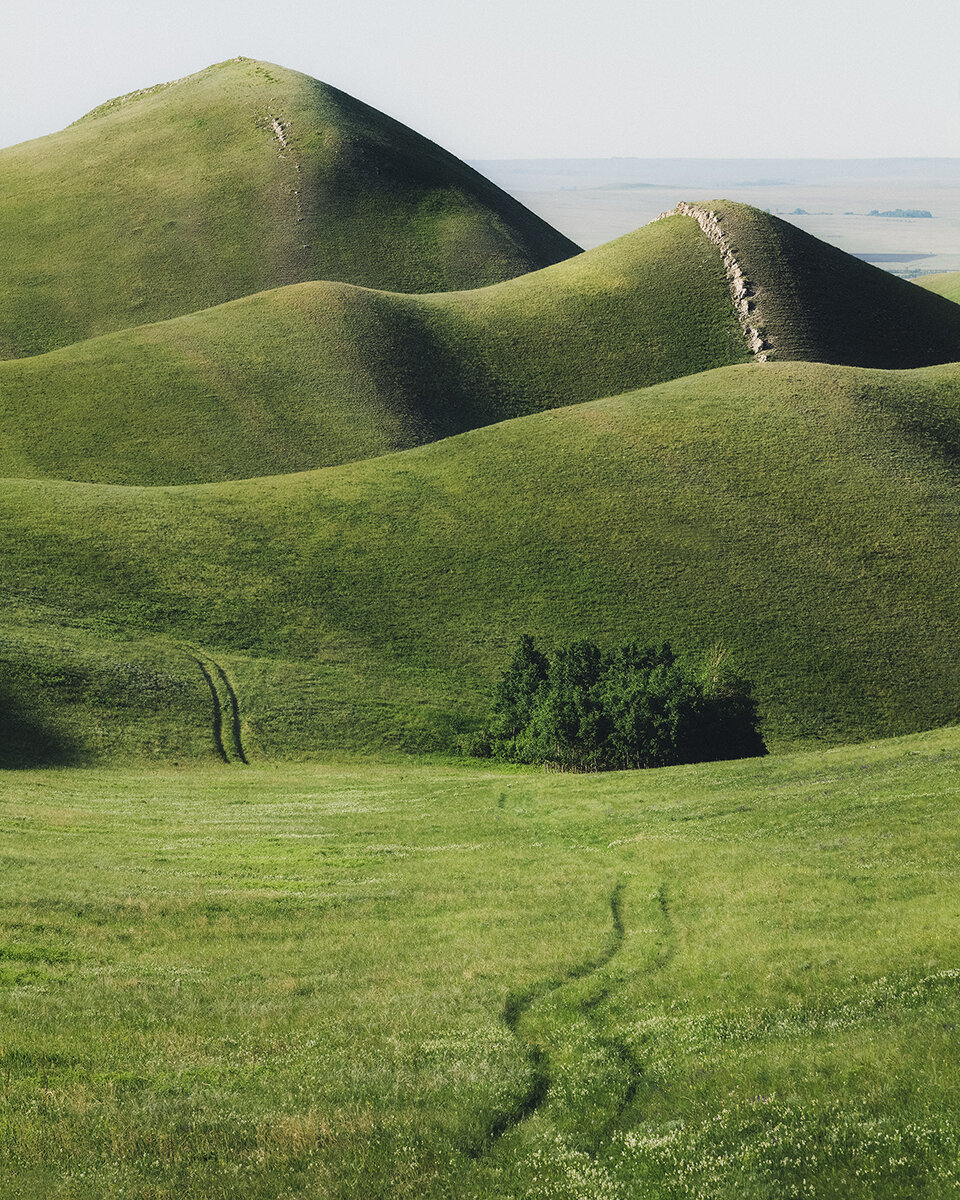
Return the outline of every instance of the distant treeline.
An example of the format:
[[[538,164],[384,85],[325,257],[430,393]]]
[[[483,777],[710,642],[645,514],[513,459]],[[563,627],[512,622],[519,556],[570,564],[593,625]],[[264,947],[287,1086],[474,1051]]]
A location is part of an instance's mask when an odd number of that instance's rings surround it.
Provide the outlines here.
[[[875,209],[870,211],[868,215],[876,217],[903,218],[932,218],[932,214],[929,210],[911,209],[898,209],[883,211]]]

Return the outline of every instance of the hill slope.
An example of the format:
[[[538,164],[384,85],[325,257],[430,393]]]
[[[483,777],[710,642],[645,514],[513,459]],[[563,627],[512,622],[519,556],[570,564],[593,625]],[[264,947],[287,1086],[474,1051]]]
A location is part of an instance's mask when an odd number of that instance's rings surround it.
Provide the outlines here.
[[[363,458],[429,441],[497,420],[609,394],[748,358],[718,256],[691,218],[678,216],[555,266],[486,289],[413,297],[324,282],[294,285],[168,322],[113,334],[30,359],[0,363],[0,476],[48,476],[107,482],[185,483],[277,473]]]
[[[956,303],[960,303],[960,272],[951,272],[942,274],[926,276],[915,280],[920,286],[946,298]]]
[[[904,373],[773,363],[730,367],[616,398],[522,418],[372,461],[281,477],[183,488],[128,488],[43,481],[8,481],[0,495],[0,550],[4,563],[3,654],[14,708],[75,756],[190,753],[210,734],[210,694],[190,645],[203,645],[234,682],[247,750],[252,756],[338,749],[437,748],[482,718],[490,684],[516,637],[526,629],[547,639],[669,639],[686,652],[702,653],[721,638],[757,690],[773,746],[819,738],[850,740],[946,724],[960,715],[960,582],[957,571],[960,368],[949,366]],[[220,689],[223,737],[229,732],[230,705]]]
[[[0,238],[5,260],[0,285],[0,358],[32,355],[102,333],[180,315],[273,287],[311,279],[328,279],[407,292],[473,287],[512,277],[572,256],[579,248],[461,161],[402,125],[326,84],[271,64],[236,58],[186,78],[110,101],[59,133],[0,151]]]
[[[294,285],[166,322],[91,340],[25,361],[0,363],[0,475],[156,484],[216,481],[343,463],[430,441],[498,420],[599,397],[751,358],[751,341],[763,359],[805,359],[887,367],[960,358],[960,307],[854,259],[755,209],[718,202],[710,210],[696,205],[566,262],[480,290],[412,296],[328,283]]]
[[[746,285],[742,303],[750,311],[746,318],[763,334],[766,357],[777,360],[806,361],[897,369],[960,361],[960,308],[878,268],[864,262],[757,208],[719,199],[708,204],[680,205],[680,210],[693,211],[725,251]]]

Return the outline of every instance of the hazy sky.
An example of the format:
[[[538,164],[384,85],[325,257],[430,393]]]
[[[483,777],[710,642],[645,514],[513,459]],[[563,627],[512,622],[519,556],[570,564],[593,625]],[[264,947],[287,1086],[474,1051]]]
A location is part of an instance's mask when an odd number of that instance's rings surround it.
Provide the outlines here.
[[[556,0],[278,0],[0,0],[0,145],[16,143],[60,128],[108,97],[195,71],[238,54],[271,60],[323,79],[391,114],[465,158],[622,156],[793,157],[960,156],[960,0]]]

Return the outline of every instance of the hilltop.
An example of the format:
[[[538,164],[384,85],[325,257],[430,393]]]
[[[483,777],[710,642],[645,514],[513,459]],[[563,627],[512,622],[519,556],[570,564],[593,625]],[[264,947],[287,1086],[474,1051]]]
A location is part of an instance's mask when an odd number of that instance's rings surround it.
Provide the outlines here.
[[[0,287],[0,359],[37,354],[103,333],[179,316],[266,289],[321,278],[409,293],[469,288],[513,277],[567,258],[579,248],[458,159],[410,129],[330,86],[276,65],[243,58],[221,63],[191,76],[109,101],[61,132],[0,151],[0,240],[5,255]]]
[[[855,259],[758,210],[717,200],[710,205],[681,205],[676,213],[568,261],[482,289],[414,296],[325,282],[288,286],[174,320],[101,337],[24,361],[0,363],[0,474],[106,482],[162,484],[216,481],[335,465],[429,442],[479,426],[742,362],[802,360],[875,367],[913,367],[960,359],[960,307]]]
[[[780,361],[804,361],[895,369],[909,368],[960,360],[960,308],[816,238],[793,225],[751,206],[719,199],[707,205],[681,205],[679,209],[694,212],[708,226],[712,224],[749,288],[743,303],[750,308],[749,320],[763,335],[766,357]]]

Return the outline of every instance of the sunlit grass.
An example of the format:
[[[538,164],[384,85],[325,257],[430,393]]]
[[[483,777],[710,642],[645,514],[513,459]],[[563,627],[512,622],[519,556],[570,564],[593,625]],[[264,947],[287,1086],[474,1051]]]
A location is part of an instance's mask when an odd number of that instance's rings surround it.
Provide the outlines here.
[[[809,755],[607,776],[568,776],[431,767],[322,766],[240,770],[27,772],[3,776],[0,954],[4,1171],[24,1197],[624,1197],[912,1197],[956,1194],[957,1067],[960,739],[949,730],[894,742]],[[620,894],[623,940],[615,939],[610,903]]]

